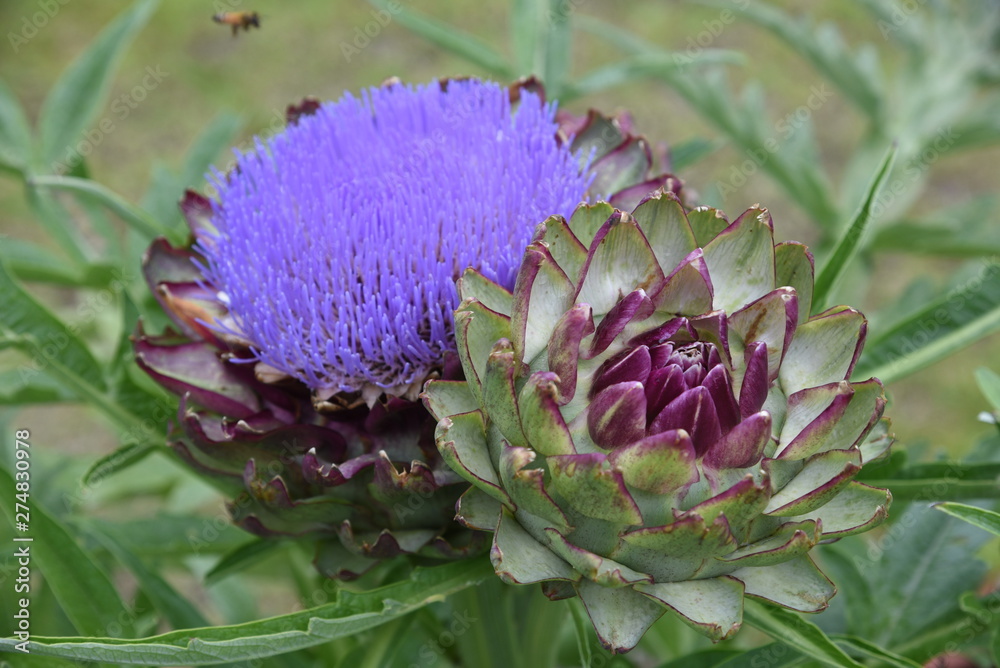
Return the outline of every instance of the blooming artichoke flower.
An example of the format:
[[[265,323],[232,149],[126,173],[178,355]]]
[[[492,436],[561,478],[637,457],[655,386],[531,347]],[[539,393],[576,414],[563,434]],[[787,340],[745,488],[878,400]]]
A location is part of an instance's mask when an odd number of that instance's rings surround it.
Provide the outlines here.
[[[152,337],[140,331],[135,342],[137,362],[154,380],[182,397],[179,416],[168,437],[174,450],[234,496],[229,508],[238,525],[261,536],[320,536],[319,568],[333,577],[352,578],[382,559],[402,554],[455,559],[483,547],[482,536],[453,523],[454,505],[466,483],[442,463],[433,441],[434,421],[415,398],[427,377],[462,377],[455,357],[452,312],[459,302],[454,280],[468,265],[510,289],[523,249],[538,222],[555,213],[569,214],[578,203],[598,193],[626,203],[661,185],[679,192],[680,184],[669,176],[652,177],[649,145],[628,133],[628,119],[558,117],[535,82],[524,81],[509,88],[473,80],[412,87],[395,82],[325,105],[311,99],[288,109],[289,128],[239,158],[231,174],[215,173],[216,203],[189,191],[181,206],[194,237],[189,247],[175,248],[160,239],[148,250],[144,265],[147,282],[180,331]]]
[[[439,419],[436,442],[447,463],[474,486],[459,500],[458,517],[466,526],[493,532],[491,558],[497,574],[508,583],[541,583],[550,599],[580,596],[603,643],[613,651],[628,651],[666,609],[717,641],[741,626],[744,594],[804,612],[821,611],[836,590],[807,555],[816,543],[867,530],[885,519],[890,493],[851,480],[864,462],[883,454],[889,445],[880,381],[849,382],[865,336],[867,322],[858,311],[841,306],[810,316],[814,266],[808,249],[797,242],[775,244],[768,210],[751,208],[731,224],[722,213],[706,207],[687,212],[675,195],[660,190],[628,214],[603,203],[578,207],[568,222],[557,215],[540,225],[524,256],[512,293],[470,269],[460,281],[461,304],[455,315],[458,352],[467,380],[432,380],[425,389],[425,404]]]

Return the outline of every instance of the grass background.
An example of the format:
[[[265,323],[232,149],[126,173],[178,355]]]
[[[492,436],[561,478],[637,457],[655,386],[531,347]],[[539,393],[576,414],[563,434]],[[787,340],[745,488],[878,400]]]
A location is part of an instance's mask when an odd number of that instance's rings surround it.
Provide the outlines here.
[[[129,50],[115,80],[106,115],[114,118],[115,130],[101,137],[88,161],[92,176],[134,202],[141,198],[155,163],[176,167],[196,135],[220,112],[239,112],[244,122],[241,143],[277,124],[287,104],[310,94],[327,100],[395,76],[417,82],[439,77],[481,74],[464,62],[438,50],[391,21],[348,59],[344,51],[374,18],[374,9],[363,1],[172,0],[161,4],[154,17]],[[607,20],[667,49],[684,50],[707,35],[712,47],[743,51],[748,61],[730,71],[734,89],[751,79],[762,83],[773,120],[779,119],[804,104],[822,78],[790,50],[762,30],[744,21],[719,22],[720,10],[667,1],[578,1],[575,11]],[[109,0],[4,0],[0,5],[0,77],[15,91],[34,120],[48,89],[67,65],[127,3]],[[890,410],[900,444],[915,449],[946,450],[958,456],[987,428],[975,419],[987,406],[971,378],[974,368],[1000,360],[1000,339],[993,337],[889,387]],[[654,141],[678,142],[697,137],[716,137],[715,132],[662,84],[634,83],[578,100],[569,105],[573,111],[629,109],[639,129]],[[86,408],[62,405],[27,409],[12,417],[16,425],[30,425],[39,445],[89,462],[118,446],[112,430]],[[948,156],[932,164],[930,183],[914,208],[935,209],[998,188],[994,166],[1000,159],[1000,147]],[[918,275],[943,280],[961,263],[957,260],[880,254],[873,281],[858,305],[864,310],[890,303]],[[758,201],[771,209],[779,238],[814,242],[816,229],[771,181],[759,172],[721,202],[731,217]],[[415,0],[403,4],[458,26],[507,52],[507,3]],[[864,125],[852,107],[835,94],[812,115],[826,169],[836,176],[847,161]],[[784,1],[772,4],[837,23],[853,45],[872,41],[890,63],[894,57],[871,15],[854,3]],[[0,234],[49,243],[25,206],[20,183],[0,179]],[[707,194],[747,157],[726,146],[681,175],[691,189]],[[616,51],[591,34],[580,32],[575,37],[573,70],[576,75],[617,58]],[[228,28],[211,22],[212,13],[227,7],[261,12],[262,27],[232,38]],[[141,82],[150,66],[167,74],[123,119],[112,105]],[[99,351],[112,346],[117,326],[115,309],[108,309],[86,332]],[[72,313],[87,293],[31,288],[48,302]],[[10,39],[50,4],[57,9],[27,42],[14,45]]]

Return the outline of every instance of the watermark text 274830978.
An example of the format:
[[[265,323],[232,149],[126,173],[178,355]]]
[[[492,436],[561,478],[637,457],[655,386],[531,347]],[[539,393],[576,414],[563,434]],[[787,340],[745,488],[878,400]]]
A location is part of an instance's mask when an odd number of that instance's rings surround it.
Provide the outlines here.
[[[28,440],[30,435],[29,430],[16,430],[15,435],[15,497],[14,501],[15,517],[15,527],[18,533],[13,539],[16,544],[14,554],[18,564],[17,576],[14,582],[14,592],[23,596],[16,599],[14,618],[16,622],[15,636],[19,642],[14,647],[19,651],[29,653],[30,625],[30,600],[27,596],[30,592],[30,543],[33,539],[27,535],[30,527],[30,444]]]

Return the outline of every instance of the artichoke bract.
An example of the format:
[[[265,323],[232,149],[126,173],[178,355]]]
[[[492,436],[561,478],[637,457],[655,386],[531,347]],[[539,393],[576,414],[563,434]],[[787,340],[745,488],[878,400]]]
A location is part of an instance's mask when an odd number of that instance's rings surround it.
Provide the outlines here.
[[[470,264],[501,285],[512,288],[522,250],[538,222],[598,194],[626,204],[661,186],[680,193],[680,183],[668,175],[653,176],[651,152],[646,140],[630,135],[628,118],[558,116],[535,81],[523,81],[509,88],[474,80],[454,80],[413,87],[394,81],[330,104],[309,100],[288,109],[289,128],[238,157],[233,172],[215,174],[216,202],[189,191],[181,206],[194,238],[180,249],[161,239],[152,244],[143,263],[148,284],[178,330],[155,336],[139,331],[134,344],[138,364],[158,383],[181,397],[179,416],[167,437],[175,452],[232,496],[229,508],[236,524],[261,536],[304,536],[320,539],[317,567],[331,577],[354,578],[380,560],[403,554],[432,559],[461,558],[485,548],[485,537],[454,522],[454,505],[467,484],[444,464],[434,444],[434,420],[416,398],[427,378],[463,378],[455,353],[452,313],[459,301],[454,279]]]
[[[752,207],[731,224],[721,212],[704,206],[688,212],[674,193],[660,191],[643,200],[630,214],[603,203],[580,206],[568,221],[556,215],[540,225],[526,250],[512,293],[470,269],[458,285],[463,300],[455,315],[457,346],[466,380],[433,380],[425,386],[425,403],[438,419],[437,445],[446,462],[474,486],[458,501],[457,518],[470,528],[493,532],[491,558],[497,574],[509,583],[540,583],[550,599],[580,596],[605,647],[627,652],[666,610],[717,641],[740,629],[745,594],[808,613],[823,610],[836,589],[807,555],[815,544],[871,529],[886,518],[890,493],[852,480],[864,462],[883,455],[890,443],[880,381],[849,382],[866,334],[866,320],[858,311],[841,305],[811,316],[814,264],[807,247],[793,242],[775,244],[769,211]]]

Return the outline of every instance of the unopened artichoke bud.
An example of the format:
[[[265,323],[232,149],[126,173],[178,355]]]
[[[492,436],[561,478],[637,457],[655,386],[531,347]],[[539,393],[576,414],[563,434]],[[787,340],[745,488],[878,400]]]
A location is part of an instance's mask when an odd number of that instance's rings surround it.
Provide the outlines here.
[[[455,503],[468,484],[442,462],[434,443],[434,420],[416,398],[427,378],[461,378],[453,331],[453,312],[460,302],[454,280],[470,265],[507,290],[513,287],[522,251],[538,222],[557,212],[568,216],[577,204],[599,194],[625,204],[660,186],[679,193],[680,183],[668,175],[653,177],[649,145],[628,132],[626,119],[558,117],[536,83],[528,80],[507,88],[489,82],[454,80],[413,87],[394,82],[325,105],[311,99],[289,109],[289,128],[238,157],[231,173],[213,175],[217,202],[190,192],[181,205],[194,239],[181,249],[158,239],[148,251],[144,266],[148,283],[179,331],[151,337],[140,331],[135,343],[138,364],[158,383],[182,397],[179,416],[168,437],[172,447],[185,460],[232,494],[231,514],[238,525],[259,535],[311,537],[320,540],[319,569],[334,577],[353,578],[381,560],[402,554],[431,559],[461,558],[485,548],[487,538],[454,522]]]
[[[811,316],[814,264],[807,247],[794,242],[775,244],[769,211],[752,207],[731,224],[721,212],[706,207],[688,211],[673,193],[660,190],[627,214],[604,203],[580,206],[568,221],[556,215],[541,225],[527,247],[512,293],[471,269],[460,280],[462,302],[455,315],[458,350],[466,380],[435,380],[427,384],[424,401],[438,419],[437,445],[446,462],[474,486],[459,501],[458,517],[467,527],[494,532],[491,556],[497,574],[509,583],[541,583],[550,599],[580,596],[603,643],[615,653],[633,648],[647,628],[667,610],[716,641],[728,637],[741,627],[744,596],[758,597],[800,612],[823,610],[836,590],[807,554],[816,543],[868,530],[886,519],[890,493],[852,480],[865,462],[882,455],[890,444],[880,381],[850,382],[867,330],[861,313],[842,305]]]

